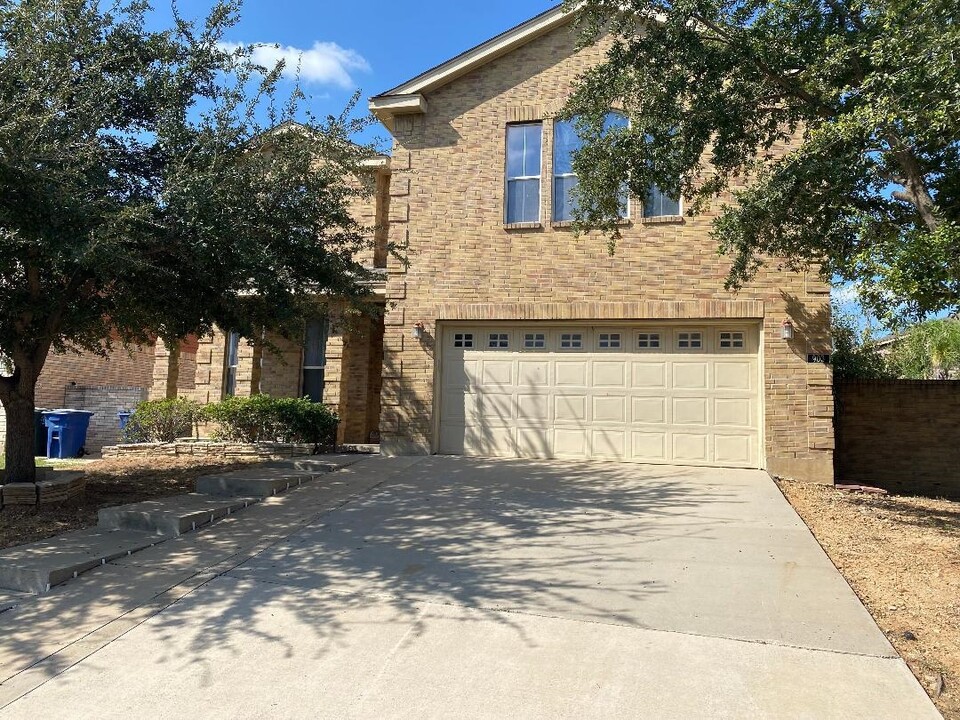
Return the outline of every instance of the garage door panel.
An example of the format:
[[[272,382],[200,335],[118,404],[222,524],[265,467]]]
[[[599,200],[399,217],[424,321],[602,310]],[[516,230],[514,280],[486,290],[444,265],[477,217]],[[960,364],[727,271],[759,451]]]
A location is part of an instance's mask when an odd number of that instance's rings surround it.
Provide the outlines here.
[[[625,454],[626,439],[626,431],[622,430],[604,429],[593,430],[591,436],[593,456],[597,458],[610,459],[623,459]]]
[[[592,385],[595,387],[616,387],[620,388],[625,387],[626,362],[621,360],[614,361],[594,361],[592,367],[593,371],[592,376]]]
[[[642,461],[646,460],[651,461],[667,461],[667,456],[666,450],[667,446],[667,433],[664,431],[654,431],[648,432],[634,431],[631,434],[632,450],[632,459]]]
[[[694,389],[699,390],[708,388],[708,362],[672,362],[673,376],[672,388],[677,389]]]
[[[587,418],[587,399],[585,395],[559,395],[554,397],[555,415],[555,419],[558,423],[565,422],[585,422]]]
[[[683,464],[758,467],[760,454],[759,425],[761,418],[756,331],[748,331],[751,349],[720,347],[718,330],[702,329],[704,344],[696,348],[678,348],[673,341],[684,328],[660,328],[662,345],[655,350],[637,344],[640,330],[624,328],[620,347],[601,347],[598,329],[583,326],[544,328],[545,347],[518,347],[522,333],[542,333],[528,323],[522,328],[499,326],[480,334],[483,344],[469,349],[451,348],[454,338],[445,333],[444,358],[440,373],[440,426],[438,442],[440,452],[473,455],[571,458]],[[577,347],[561,345],[563,336],[579,336]],[[497,333],[497,347],[488,347],[488,336]],[[504,348],[500,335],[508,336]]]
[[[753,388],[753,378],[756,373],[756,366],[750,361],[717,361],[715,365],[715,375],[714,388],[720,390],[741,390],[748,391]]]
[[[517,384],[521,386],[546,388],[549,381],[549,360],[520,360],[518,363],[518,377]]]
[[[632,362],[632,387],[638,389],[645,389],[649,388],[666,389],[667,366],[665,362],[658,361],[656,362]]]
[[[519,394],[518,397],[518,407],[517,418],[520,423],[531,422],[548,422],[551,420],[550,407],[550,399],[548,395]]]
[[[634,396],[631,401],[631,415],[630,419],[633,423],[656,424],[663,424],[667,422],[667,398],[663,397],[638,397]]]
[[[603,396],[593,398],[593,423],[622,423],[626,421],[626,396]]]
[[[524,428],[522,427],[517,429],[517,444],[518,454],[523,457],[544,458],[551,458],[554,454],[551,439],[552,431],[544,428]]]
[[[753,401],[748,398],[714,398],[714,424],[719,426],[752,427],[752,413]]]
[[[467,417],[477,416],[490,425],[513,425],[515,418],[513,410],[514,399],[512,394],[484,393],[477,402],[472,402],[472,395],[468,394],[466,400]]]
[[[588,384],[588,363],[584,361],[566,362],[568,361],[557,361],[555,365],[556,379],[555,383],[557,387],[574,387],[585,388]]]
[[[749,463],[754,454],[754,437],[749,434],[730,435],[722,434],[717,434],[714,439],[715,445],[715,459],[717,463],[724,464],[741,465]]]
[[[680,461],[687,461],[706,464],[709,460],[709,436],[705,433],[697,433],[676,432],[672,433],[673,459]]]
[[[672,410],[672,423],[680,425],[708,425],[708,400],[704,397],[685,397],[683,398],[674,398]]]
[[[484,360],[480,382],[485,386],[507,387],[513,385],[513,378],[514,362],[511,360]]]
[[[588,433],[584,428],[577,429],[557,427],[554,430],[554,456],[561,458],[567,457],[578,458],[583,458],[588,456]]]

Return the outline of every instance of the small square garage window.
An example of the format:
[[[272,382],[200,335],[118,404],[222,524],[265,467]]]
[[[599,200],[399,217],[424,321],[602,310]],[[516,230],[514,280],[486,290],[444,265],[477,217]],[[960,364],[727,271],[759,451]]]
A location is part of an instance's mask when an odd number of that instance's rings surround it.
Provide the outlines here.
[[[454,348],[473,348],[474,344],[473,333],[454,333]]]
[[[637,347],[640,349],[656,349],[661,347],[661,338],[660,333],[654,332],[641,332],[637,334]]]
[[[488,336],[488,348],[495,349],[504,349],[509,348],[509,333],[490,333]]]
[[[545,348],[545,333],[524,333],[524,349],[541,349]]]
[[[702,348],[702,333],[698,331],[692,331],[690,332],[680,332],[677,336],[677,345],[679,349],[698,349]]]
[[[600,333],[598,336],[598,347],[602,349],[613,349],[621,347],[621,333]]]
[[[561,333],[560,338],[560,349],[581,349],[583,346],[583,337],[582,333]]]
[[[719,333],[719,347],[722,349],[740,349],[745,347],[745,337],[743,332],[733,331],[723,331]]]

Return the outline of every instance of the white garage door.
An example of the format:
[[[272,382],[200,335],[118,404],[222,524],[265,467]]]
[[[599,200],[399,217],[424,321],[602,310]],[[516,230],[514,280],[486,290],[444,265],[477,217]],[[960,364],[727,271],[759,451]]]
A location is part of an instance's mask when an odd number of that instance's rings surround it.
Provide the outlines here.
[[[746,325],[655,327],[555,327],[506,325],[445,328],[442,337],[439,438],[440,453],[488,456],[595,459],[740,467],[760,467],[759,329]]]

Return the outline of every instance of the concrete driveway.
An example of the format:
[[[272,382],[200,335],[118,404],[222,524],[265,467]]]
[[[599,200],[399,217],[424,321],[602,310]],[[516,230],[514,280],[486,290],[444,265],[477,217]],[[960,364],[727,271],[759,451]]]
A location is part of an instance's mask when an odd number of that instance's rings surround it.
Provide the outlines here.
[[[435,457],[431,458],[371,458],[338,473],[335,481],[300,489],[195,534],[187,535],[74,580],[34,604],[0,615],[3,718],[128,718],[189,716],[209,718],[935,718],[940,716],[868,614],[766,474],[759,471]]]

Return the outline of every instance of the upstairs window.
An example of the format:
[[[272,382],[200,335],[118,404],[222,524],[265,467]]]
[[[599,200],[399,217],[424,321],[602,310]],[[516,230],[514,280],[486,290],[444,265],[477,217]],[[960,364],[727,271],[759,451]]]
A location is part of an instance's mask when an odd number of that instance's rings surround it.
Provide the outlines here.
[[[558,222],[573,220],[577,204],[572,192],[578,185],[578,179],[572,167],[573,156],[582,146],[582,141],[577,132],[575,119],[571,121],[557,121],[554,126],[553,165],[553,221]],[[626,127],[628,123],[627,117],[619,113],[609,112],[604,119],[604,132],[611,128]],[[628,217],[628,192],[625,187],[621,195],[621,217]]]
[[[301,397],[307,397],[313,402],[322,402],[325,382],[325,357],[328,332],[328,324],[326,318],[314,318],[307,322],[304,338],[302,372]]]
[[[520,223],[537,223],[540,219],[541,147],[542,123],[508,124],[506,142],[507,148],[506,171],[507,175],[506,190],[506,220],[507,224]]]
[[[644,218],[680,216],[680,206],[679,199],[673,199],[654,186],[649,191],[643,205],[643,214]]]

